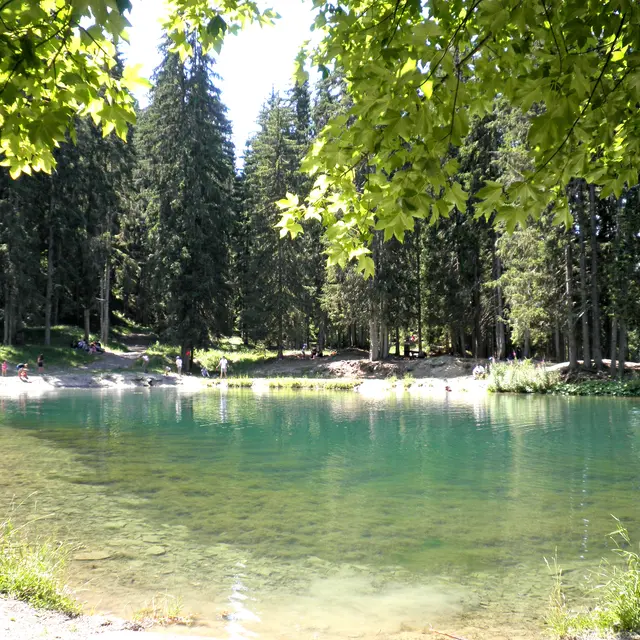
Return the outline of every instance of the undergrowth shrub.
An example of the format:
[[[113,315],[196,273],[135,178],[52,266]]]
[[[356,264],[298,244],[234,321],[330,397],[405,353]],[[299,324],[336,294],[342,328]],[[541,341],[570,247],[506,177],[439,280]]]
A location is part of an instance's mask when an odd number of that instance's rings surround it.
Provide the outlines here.
[[[560,379],[559,373],[549,372],[544,365],[536,365],[530,359],[505,363],[494,363],[490,369],[488,391],[499,392],[528,393],[546,393],[551,392]]]

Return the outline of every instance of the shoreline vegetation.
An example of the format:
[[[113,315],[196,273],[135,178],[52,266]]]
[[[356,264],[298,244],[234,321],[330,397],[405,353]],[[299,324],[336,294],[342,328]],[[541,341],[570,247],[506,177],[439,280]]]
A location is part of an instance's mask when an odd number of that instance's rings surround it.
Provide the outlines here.
[[[352,391],[364,393],[503,393],[546,394],[570,396],[603,396],[640,397],[640,364],[627,362],[624,379],[614,379],[607,375],[581,369],[571,373],[568,363],[548,363],[529,360],[518,360],[489,364],[487,360],[440,355],[417,359],[394,357],[376,362],[369,361],[367,352],[357,349],[327,350],[325,357],[312,359],[298,351],[286,351],[282,360],[263,345],[247,346],[238,338],[221,339],[212,349],[194,351],[192,375],[178,375],[175,369],[175,358],[180,348],[159,342],[154,334],[143,328],[121,328],[105,353],[95,355],[69,345],[79,334],[79,329],[61,326],[53,329],[51,346],[45,348],[38,344],[42,331],[35,329],[27,331],[28,344],[23,346],[0,347],[0,361],[8,361],[7,376],[0,379],[0,394],[9,395],[42,393],[59,389],[123,389],[141,387],[174,387],[181,390],[196,391],[212,388],[268,390]],[[229,379],[219,380],[217,366],[223,355],[229,360]],[[25,362],[29,364],[29,382],[18,379],[16,365]],[[480,379],[475,379],[471,372],[478,363],[490,370]],[[42,352],[46,368],[42,374],[37,372],[36,360]],[[206,368],[210,377],[201,377],[201,368]]]

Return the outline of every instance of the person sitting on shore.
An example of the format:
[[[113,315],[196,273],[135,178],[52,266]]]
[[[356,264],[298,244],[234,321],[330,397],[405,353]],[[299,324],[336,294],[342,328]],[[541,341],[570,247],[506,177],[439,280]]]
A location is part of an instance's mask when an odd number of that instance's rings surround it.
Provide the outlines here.
[[[17,365],[18,375],[19,379],[23,381],[29,381],[28,376],[28,364],[26,363],[21,363]]]
[[[202,377],[207,378],[211,377],[210,376],[207,368],[203,365],[201,368],[201,373]]]
[[[481,364],[477,364],[472,371],[474,379],[479,379],[484,378],[485,374],[485,368]]]

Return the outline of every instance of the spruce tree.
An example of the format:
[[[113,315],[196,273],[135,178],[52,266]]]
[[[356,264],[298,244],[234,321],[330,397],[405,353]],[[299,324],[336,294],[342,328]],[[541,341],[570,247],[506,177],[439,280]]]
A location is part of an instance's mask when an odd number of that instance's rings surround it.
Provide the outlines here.
[[[218,90],[213,83],[212,62],[193,41],[194,55],[188,62],[182,62],[178,56],[165,50],[164,59],[156,73],[150,105],[141,118],[137,143],[139,158],[136,181],[141,191],[141,212],[148,229],[151,306],[158,327],[166,337],[179,342],[186,369],[195,346],[203,346],[212,335],[228,332],[231,325],[229,314],[231,295],[229,271],[229,236],[232,219],[231,198],[233,190],[233,150],[230,140],[231,131]]]

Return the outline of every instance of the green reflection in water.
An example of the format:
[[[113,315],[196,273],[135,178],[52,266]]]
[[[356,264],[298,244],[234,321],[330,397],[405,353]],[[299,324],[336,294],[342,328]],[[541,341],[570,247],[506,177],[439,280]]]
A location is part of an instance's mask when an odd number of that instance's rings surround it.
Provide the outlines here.
[[[625,400],[493,396],[462,402],[404,397],[373,400],[354,394],[256,394],[243,392],[184,395],[159,390],[121,393],[68,393],[37,399],[1,400],[0,427],[0,508],[5,510],[11,495],[23,498],[38,489],[35,513],[54,513],[39,529],[85,544],[74,567],[76,584],[86,584],[84,596],[97,605],[127,612],[155,592],[168,590],[196,603],[213,634],[224,625],[215,622],[216,612],[232,608],[241,627],[268,636],[286,629],[311,630],[323,638],[356,630],[366,633],[454,620],[463,625],[485,618],[522,628],[537,628],[550,585],[543,559],[557,552],[573,591],[607,551],[606,533],[612,529],[611,513],[640,534],[639,467],[640,402]]]

